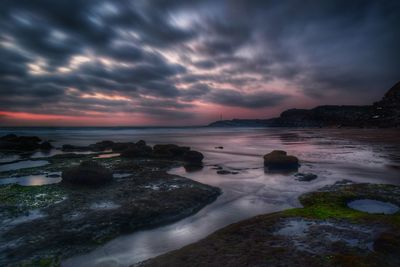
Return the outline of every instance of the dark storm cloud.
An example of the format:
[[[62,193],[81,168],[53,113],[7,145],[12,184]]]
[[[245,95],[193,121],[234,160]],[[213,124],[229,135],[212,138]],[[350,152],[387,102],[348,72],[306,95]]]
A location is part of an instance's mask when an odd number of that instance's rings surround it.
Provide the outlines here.
[[[199,68],[204,69],[210,69],[214,68],[217,64],[212,60],[203,60],[199,61],[193,62],[193,66],[194,65]]]
[[[258,92],[245,94],[234,90],[226,89],[220,89],[216,90],[207,97],[210,102],[233,107],[252,108],[258,108],[276,106],[281,102],[287,97],[285,95],[267,92]]]
[[[120,0],[116,1],[96,0],[3,0],[0,11],[0,98],[2,110],[62,114],[74,114],[85,111],[105,112],[110,111],[139,112],[154,116],[190,118],[188,110],[195,107],[195,102],[205,102],[234,107],[253,109],[283,105],[291,93],[288,88],[299,90],[305,95],[328,102],[333,100],[324,96],[336,95],[337,100],[353,95],[355,101],[367,103],[378,96],[399,79],[400,59],[400,2],[363,0],[347,1],[274,1],[223,0],[219,1],[147,0]],[[272,84],[277,81],[291,86],[279,88]]]

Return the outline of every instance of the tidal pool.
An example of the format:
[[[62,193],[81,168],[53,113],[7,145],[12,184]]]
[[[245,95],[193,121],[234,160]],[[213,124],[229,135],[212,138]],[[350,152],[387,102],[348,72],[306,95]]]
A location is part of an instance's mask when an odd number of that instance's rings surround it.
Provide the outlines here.
[[[349,207],[356,210],[373,214],[393,214],[399,211],[399,207],[393,203],[380,201],[369,199],[361,199],[359,200],[355,200],[348,203],[348,207]]]
[[[7,184],[17,184],[25,186],[33,186],[50,184],[59,183],[61,180],[60,172],[55,173],[45,174],[34,175],[31,175],[19,177],[15,177],[0,179],[0,185]],[[55,176],[55,174],[59,175],[57,176],[59,177],[52,177],[48,175],[50,175]]]
[[[108,153],[106,154],[101,154],[94,158],[111,158],[120,156],[120,153]]]
[[[0,165],[0,172],[15,170],[24,169],[26,168],[41,167],[49,164],[49,162],[44,160],[23,160],[25,161],[21,161],[13,163]]]

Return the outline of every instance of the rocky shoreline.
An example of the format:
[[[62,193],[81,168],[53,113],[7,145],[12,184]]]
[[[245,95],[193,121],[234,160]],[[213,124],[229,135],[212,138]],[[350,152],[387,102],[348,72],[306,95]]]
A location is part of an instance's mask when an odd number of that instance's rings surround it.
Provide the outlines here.
[[[23,176],[40,175],[53,179],[61,179],[59,183],[34,186],[23,186],[16,184],[0,185],[0,266],[60,266],[61,262],[76,255],[85,254],[115,237],[142,229],[155,227],[180,220],[195,213],[216,199],[221,193],[220,189],[167,173],[173,167],[184,166],[187,171],[202,168],[202,154],[189,148],[170,144],[150,146],[141,140],[137,142],[118,143],[110,141],[103,141],[87,146],[63,146],[64,152],[50,157],[30,159],[34,162],[46,162],[43,166],[0,171],[0,180],[12,177],[18,179]],[[369,184],[355,184],[347,179],[314,192],[304,194],[299,199],[303,207],[259,216],[227,226],[198,242],[133,266],[278,266],[400,266],[400,238],[400,186]],[[265,172],[297,172],[301,162],[298,158],[280,150],[275,150],[263,156]],[[352,209],[349,204],[355,200],[378,202],[378,214]],[[316,179],[317,175],[310,173],[295,173],[296,180],[307,182]],[[220,175],[235,174],[216,165],[213,169]],[[393,213],[379,210],[387,204]],[[17,159],[14,164],[24,163],[25,159]],[[14,153],[26,153],[16,149]],[[78,154],[87,151],[93,152],[88,154]],[[11,163],[1,163],[1,167]]]
[[[330,266],[399,266],[400,240],[399,236],[400,224],[400,211],[393,214],[373,214],[352,209],[347,206],[349,202],[356,199],[375,199],[400,206],[400,187],[389,185],[355,184],[348,181],[344,181],[323,188],[315,192],[304,194],[300,198],[303,208],[292,209],[281,212],[259,216],[227,226],[198,242],[133,266],[139,267],[174,266]]]
[[[58,266],[63,259],[87,252],[117,236],[141,229],[154,227],[176,221],[195,213],[209,203],[213,202],[222,192],[217,188],[199,183],[186,178],[166,173],[170,168],[189,164],[201,165],[197,153],[190,152],[191,157],[173,156],[167,153],[172,148],[179,150],[178,146],[170,145],[164,152],[168,157],[129,153],[129,157],[116,156],[108,158],[99,158],[97,154],[60,154],[47,158],[38,158],[34,161],[47,160],[48,165],[0,172],[0,179],[15,176],[47,174],[59,175],[85,161],[93,161],[105,167],[113,176],[113,180],[105,184],[73,184],[66,182],[36,186],[23,186],[16,184],[0,185],[0,266]],[[124,151],[131,151],[139,147],[131,142]],[[183,151],[191,151],[189,147]]]
[[[320,106],[310,109],[290,109],[282,112],[278,118],[264,119],[238,119],[218,121],[212,123],[207,126],[212,127],[340,127],[373,128],[400,128],[400,81],[388,91],[380,101],[376,102],[372,105],[360,106],[338,106],[334,105]]]

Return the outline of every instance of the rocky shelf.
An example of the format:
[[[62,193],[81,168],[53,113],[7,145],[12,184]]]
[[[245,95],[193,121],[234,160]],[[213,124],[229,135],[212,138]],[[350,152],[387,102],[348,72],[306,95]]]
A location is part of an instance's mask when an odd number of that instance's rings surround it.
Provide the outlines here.
[[[300,201],[304,207],[271,214],[263,215],[233,224],[217,231],[201,241],[141,263],[135,266],[147,267],[166,266],[335,266],[400,266],[400,222],[400,211],[391,215],[385,214],[373,214],[348,208],[347,203],[356,199],[374,199],[400,205],[400,187],[389,185],[354,184],[344,181],[325,187],[318,191],[306,194],[300,197]]]
[[[107,183],[72,183],[68,181],[38,186],[23,186],[16,184],[0,185],[0,266],[58,266],[62,259],[87,252],[117,236],[130,233],[143,228],[149,228],[176,221],[195,213],[209,203],[213,202],[220,194],[220,189],[193,181],[189,179],[166,173],[170,168],[184,164],[198,162],[200,152],[171,156],[167,148],[182,152],[178,146],[163,147],[154,155],[139,155],[133,151],[140,152],[137,146],[129,143],[129,157],[118,156],[100,159],[96,154],[87,154],[76,157],[74,153],[56,155],[47,159],[49,163],[45,166],[0,172],[0,178],[56,172],[60,173],[70,169],[79,171],[79,163],[91,160],[83,165],[85,171],[91,168],[98,168],[100,173],[106,169],[113,174],[113,178],[108,177]],[[169,159],[163,158],[164,154],[168,155]],[[185,148],[185,153],[191,149]]]

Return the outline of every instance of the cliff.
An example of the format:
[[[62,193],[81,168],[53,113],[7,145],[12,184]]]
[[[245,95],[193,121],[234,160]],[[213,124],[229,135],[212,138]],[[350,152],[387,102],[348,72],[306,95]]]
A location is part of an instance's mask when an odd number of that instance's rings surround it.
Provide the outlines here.
[[[382,99],[372,105],[360,106],[339,106],[333,105],[319,106],[312,109],[290,109],[285,111],[277,118],[261,120],[232,120],[218,121],[210,124],[209,126],[220,127],[230,127],[228,126],[243,127],[255,126],[262,127],[368,127],[395,128],[400,127],[400,81],[386,93]]]

